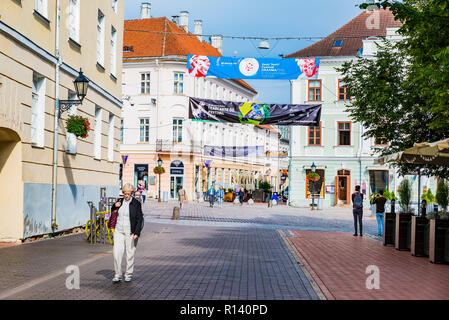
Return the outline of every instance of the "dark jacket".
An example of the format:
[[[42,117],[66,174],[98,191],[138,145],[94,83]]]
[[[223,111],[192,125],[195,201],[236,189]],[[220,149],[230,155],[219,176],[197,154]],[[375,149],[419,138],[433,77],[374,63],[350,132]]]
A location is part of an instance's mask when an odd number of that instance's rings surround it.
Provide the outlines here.
[[[129,206],[129,213],[130,219],[131,233],[136,235],[140,237],[141,229],[142,231],[144,221],[142,209],[140,202],[133,197]],[[111,216],[109,226],[109,228],[114,229],[116,225],[119,207],[115,205],[111,208]],[[123,197],[117,201],[121,203],[123,202]],[[116,216],[113,218],[114,214]]]

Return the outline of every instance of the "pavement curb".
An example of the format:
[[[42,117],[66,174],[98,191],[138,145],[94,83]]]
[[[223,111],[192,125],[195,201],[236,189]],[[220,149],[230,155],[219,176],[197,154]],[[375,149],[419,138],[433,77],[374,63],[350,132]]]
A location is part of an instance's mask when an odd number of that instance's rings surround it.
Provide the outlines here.
[[[310,283],[313,289],[321,301],[322,300],[333,300],[335,299],[327,289],[319,278],[317,280],[324,286],[325,290],[328,294],[328,295],[325,294],[320,286],[315,279],[316,275],[310,267],[307,262],[302,256],[296,249],[293,244],[290,243],[287,238],[289,236],[294,236],[292,235],[287,235],[285,230],[277,230],[286,245],[292,254],[296,261],[299,266]],[[309,268],[315,276],[315,277],[309,272]],[[287,230],[290,234],[291,234],[291,230]]]

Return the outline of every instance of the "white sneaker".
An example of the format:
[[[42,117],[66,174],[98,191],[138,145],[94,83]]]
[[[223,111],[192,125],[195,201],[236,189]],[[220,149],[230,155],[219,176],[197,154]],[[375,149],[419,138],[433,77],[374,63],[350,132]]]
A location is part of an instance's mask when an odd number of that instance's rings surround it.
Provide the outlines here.
[[[129,282],[133,279],[132,278],[131,276],[125,276],[125,282]]]
[[[121,278],[119,277],[114,277],[112,280],[112,282],[116,283],[121,281]]]

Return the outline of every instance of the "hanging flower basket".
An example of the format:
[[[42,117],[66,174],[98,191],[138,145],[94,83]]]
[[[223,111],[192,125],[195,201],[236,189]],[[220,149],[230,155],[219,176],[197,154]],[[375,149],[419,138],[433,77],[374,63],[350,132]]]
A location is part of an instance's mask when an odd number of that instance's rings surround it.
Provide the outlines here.
[[[153,171],[156,174],[161,174],[165,173],[165,168],[160,166],[156,166]]]
[[[66,128],[67,132],[72,133],[77,137],[85,138],[88,137],[88,133],[90,129],[90,123],[88,119],[80,116],[73,116],[73,115],[68,117],[66,121]]]
[[[315,182],[319,180],[320,178],[319,174],[315,173],[317,172],[312,172],[310,173],[309,173],[307,177],[308,177],[309,180]]]

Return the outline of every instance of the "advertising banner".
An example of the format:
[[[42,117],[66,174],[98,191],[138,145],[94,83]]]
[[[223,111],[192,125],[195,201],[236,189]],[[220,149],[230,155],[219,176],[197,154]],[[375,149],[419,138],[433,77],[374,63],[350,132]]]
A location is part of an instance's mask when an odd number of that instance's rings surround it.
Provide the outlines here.
[[[204,145],[204,156],[231,157],[237,157],[258,156],[265,156],[264,151],[264,146],[212,146]]]
[[[188,55],[187,60],[187,67],[189,74],[195,77],[213,77],[225,79],[266,79],[275,80],[316,79],[318,75],[320,60],[319,58],[307,58],[301,59],[289,58],[285,59],[265,58],[244,58],[222,57],[214,57],[195,55]]]
[[[189,98],[189,119],[197,120],[247,124],[260,125],[279,125],[302,126],[319,126],[321,113],[321,104],[302,105],[288,104],[263,104],[236,102],[225,101],[194,98]]]

